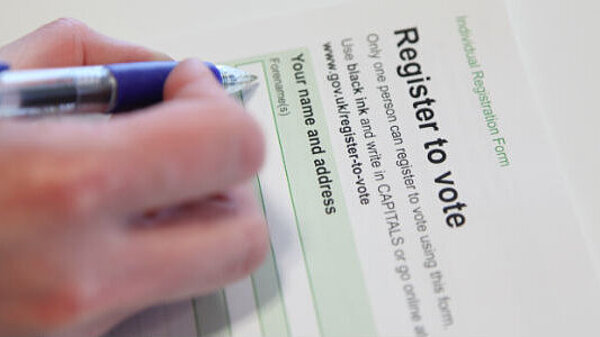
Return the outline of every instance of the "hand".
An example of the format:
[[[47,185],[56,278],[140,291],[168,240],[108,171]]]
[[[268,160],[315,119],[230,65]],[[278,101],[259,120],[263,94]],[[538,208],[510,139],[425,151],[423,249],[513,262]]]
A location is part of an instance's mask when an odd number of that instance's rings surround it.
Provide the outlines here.
[[[28,121],[2,120],[0,126],[0,335],[12,336],[41,334],[86,336],[99,335],[124,318],[147,306],[207,293],[247,274],[260,263],[266,251],[267,239],[265,223],[247,182],[257,171],[263,158],[262,138],[257,126],[241,106],[227,96],[201,61],[189,60],[177,66],[167,80],[164,102],[141,111],[112,118],[108,121],[73,119]],[[0,50],[0,58],[16,68],[53,67],[167,59],[164,55],[99,35],[77,21],[64,19],[49,24]]]

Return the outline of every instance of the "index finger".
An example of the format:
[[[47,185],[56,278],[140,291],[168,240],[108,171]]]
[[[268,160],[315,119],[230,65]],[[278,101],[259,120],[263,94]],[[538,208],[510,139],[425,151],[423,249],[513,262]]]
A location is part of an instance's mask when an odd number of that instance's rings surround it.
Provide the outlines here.
[[[40,203],[44,205],[44,195],[36,185],[41,185],[59,189],[58,193],[52,193],[53,205],[57,204],[55,194],[65,196],[64,201],[68,208],[81,206],[83,210],[118,216],[133,214],[149,209],[161,208],[199,199],[234,186],[256,174],[264,156],[260,129],[243,107],[227,96],[210,71],[200,60],[189,60],[181,63],[174,69],[166,83],[164,102],[137,112],[116,116],[108,123],[90,123],[84,120],[70,119],[59,122],[43,121],[32,123],[25,121],[12,121],[3,125],[0,140],[6,143],[5,148],[34,149],[36,154],[28,157],[33,162],[24,166],[31,167],[25,174],[35,174],[29,181],[43,181],[24,191],[34,191],[41,196]],[[23,170],[15,170],[17,175],[21,175]]]
[[[169,60],[169,56],[139,46],[110,38],[96,32],[80,21],[68,18],[54,21],[0,49],[0,60],[9,63],[15,69],[78,66],[125,62],[142,61]]]
[[[257,124],[242,106],[226,95],[210,71],[198,60],[186,60],[178,65],[170,75],[165,87],[165,102],[135,114],[113,119],[107,131],[116,144],[112,155],[112,172],[124,178],[121,191],[113,191],[113,202],[124,211],[128,212],[171,205],[200,198],[236,185],[255,174],[262,162],[264,154],[262,134]]]

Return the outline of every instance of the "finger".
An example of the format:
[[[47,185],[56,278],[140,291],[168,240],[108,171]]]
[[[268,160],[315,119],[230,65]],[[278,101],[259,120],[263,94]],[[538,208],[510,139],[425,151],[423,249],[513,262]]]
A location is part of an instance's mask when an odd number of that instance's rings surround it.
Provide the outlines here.
[[[112,216],[120,216],[197,199],[235,185],[256,173],[263,159],[262,136],[258,127],[242,107],[225,95],[212,78],[209,70],[196,60],[180,63],[166,85],[172,93],[171,99],[145,111],[113,119],[108,123],[92,123],[84,120],[44,121],[33,123],[14,121],[1,124],[0,140],[5,146],[1,149],[12,162],[0,163],[8,176],[14,176],[14,181],[28,182],[18,188],[20,195],[12,197],[16,204],[34,195],[41,210],[47,205],[47,215],[58,212],[67,215],[81,215],[92,216],[94,212]]]
[[[195,101],[207,99],[224,99],[228,96],[215,78],[210,70],[206,67],[204,63],[196,59],[190,59],[183,62],[180,66],[175,68],[171,73],[165,85],[164,94],[165,101],[178,100],[195,100]]]
[[[170,58],[164,54],[156,52],[128,43],[112,39],[94,31],[81,22],[73,19],[59,19],[42,27],[28,35],[0,49],[0,60],[9,63],[13,69],[54,67],[77,66],[138,61],[169,60]]]
[[[246,185],[230,193],[226,200],[221,199],[202,202],[194,208],[163,222],[158,227],[132,231],[124,265],[128,274],[121,277],[126,277],[129,285],[124,292],[132,302],[145,301],[149,304],[166,301],[176,300],[210,292],[251,272],[264,258],[268,244],[265,222],[251,190]]]
[[[167,101],[137,114],[114,119],[110,126],[111,139],[117,148],[111,156],[113,174],[121,177],[121,189],[113,193],[115,205],[124,211],[129,212],[170,205],[197,199],[236,185],[255,174],[263,160],[263,144],[261,132],[255,122],[242,107],[226,95],[218,86],[211,73],[200,61],[191,60],[183,62],[175,69],[166,84]]]

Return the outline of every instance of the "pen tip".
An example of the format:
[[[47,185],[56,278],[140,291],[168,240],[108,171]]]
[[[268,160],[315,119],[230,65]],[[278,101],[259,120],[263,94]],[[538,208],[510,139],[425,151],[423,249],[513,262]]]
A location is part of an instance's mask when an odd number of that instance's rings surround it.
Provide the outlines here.
[[[223,87],[230,93],[234,93],[246,89],[258,79],[258,76],[251,74],[244,70],[224,65],[216,65],[221,74]]]

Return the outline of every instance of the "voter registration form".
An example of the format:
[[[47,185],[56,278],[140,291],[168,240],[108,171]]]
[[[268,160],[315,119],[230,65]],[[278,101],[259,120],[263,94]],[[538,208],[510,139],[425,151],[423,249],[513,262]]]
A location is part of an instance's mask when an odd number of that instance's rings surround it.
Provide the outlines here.
[[[545,129],[544,115],[536,110],[501,1],[380,1],[351,3],[217,32],[184,32],[166,43],[174,55],[200,55],[239,67],[260,77],[257,84],[238,98],[263,127],[267,150],[266,163],[255,180],[256,195],[263,207],[271,239],[270,251],[263,265],[250,276],[210,295],[152,309],[128,320],[107,336],[544,336],[598,335],[600,283],[557,164],[555,151]]]

